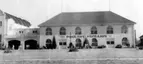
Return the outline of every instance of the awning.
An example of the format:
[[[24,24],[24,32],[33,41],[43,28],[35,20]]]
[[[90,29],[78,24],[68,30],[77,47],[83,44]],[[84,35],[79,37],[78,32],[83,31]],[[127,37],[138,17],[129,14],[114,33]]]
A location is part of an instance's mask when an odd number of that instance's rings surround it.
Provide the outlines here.
[[[15,22],[15,23],[25,26],[30,27],[31,25],[29,21],[28,23],[28,21],[17,17],[12,15],[5,12],[6,19],[8,19],[12,18]]]

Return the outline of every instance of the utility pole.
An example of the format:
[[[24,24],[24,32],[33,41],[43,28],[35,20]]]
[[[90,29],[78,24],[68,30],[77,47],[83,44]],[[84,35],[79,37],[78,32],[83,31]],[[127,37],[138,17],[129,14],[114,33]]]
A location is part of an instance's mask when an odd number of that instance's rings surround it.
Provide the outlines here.
[[[110,0],[108,1],[109,7],[109,11],[111,11],[110,3],[111,5],[110,1],[111,2]]]
[[[71,40],[71,31],[70,34],[70,43],[72,43]]]

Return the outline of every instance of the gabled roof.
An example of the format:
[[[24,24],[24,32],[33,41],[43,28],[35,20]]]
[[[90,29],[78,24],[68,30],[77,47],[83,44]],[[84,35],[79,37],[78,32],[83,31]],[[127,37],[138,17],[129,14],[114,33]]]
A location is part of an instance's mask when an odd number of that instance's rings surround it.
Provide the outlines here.
[[[100,23],[98,24],[109,23],[123,23],[134,24],[136,23],[123,17],[110,11],[100,11],[98,12],[63,12],[50,19],[43,23],[39,25],[39,27],[46,26],[56,26],[71,25],[77,25],[81,24],[79,25],[86,24],[96,24]]]
[[[5,15],[2,13],[4,12],[0,10],[0,16],[1,16]]]

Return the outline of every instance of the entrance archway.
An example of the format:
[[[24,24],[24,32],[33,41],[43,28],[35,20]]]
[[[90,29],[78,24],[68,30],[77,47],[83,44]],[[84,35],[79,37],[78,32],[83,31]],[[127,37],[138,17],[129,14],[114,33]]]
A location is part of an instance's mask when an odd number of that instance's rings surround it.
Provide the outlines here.
[[[76,45],[75,43],[76,48],[81,49],[82,47],[81,39],[77,38],[79,39],[76,39]]]
[[[30,39],[32,40],[26,40],[25,43],[25,49],[38,49],[38,45],[36,40]]]
[[[129,38],[124,37],[122,40],[122,45],[126,47],[129,47],[130,45],[128,39]]]
[[[20,45],[20,41],[18,40],[12,40],[8,42],[8,46],[11,50],[13,47],[16,51],[18,49]]]
[[[93,37],[91,46],[94,47],[98,46],[98,42],[96,38],[94,38]]]
[[[52,49],[52,43],[51,39],[47,39],[46,41],[46,45],[47,49]]]

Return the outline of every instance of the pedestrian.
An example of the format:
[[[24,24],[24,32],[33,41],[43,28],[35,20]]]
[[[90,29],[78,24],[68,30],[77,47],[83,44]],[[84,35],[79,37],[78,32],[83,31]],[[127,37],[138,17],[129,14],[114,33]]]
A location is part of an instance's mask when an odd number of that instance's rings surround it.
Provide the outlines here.
[[[69,48],[69,52],[78,51],[76,47],[74,47],[74,46],[71,42],[68,47]]]

